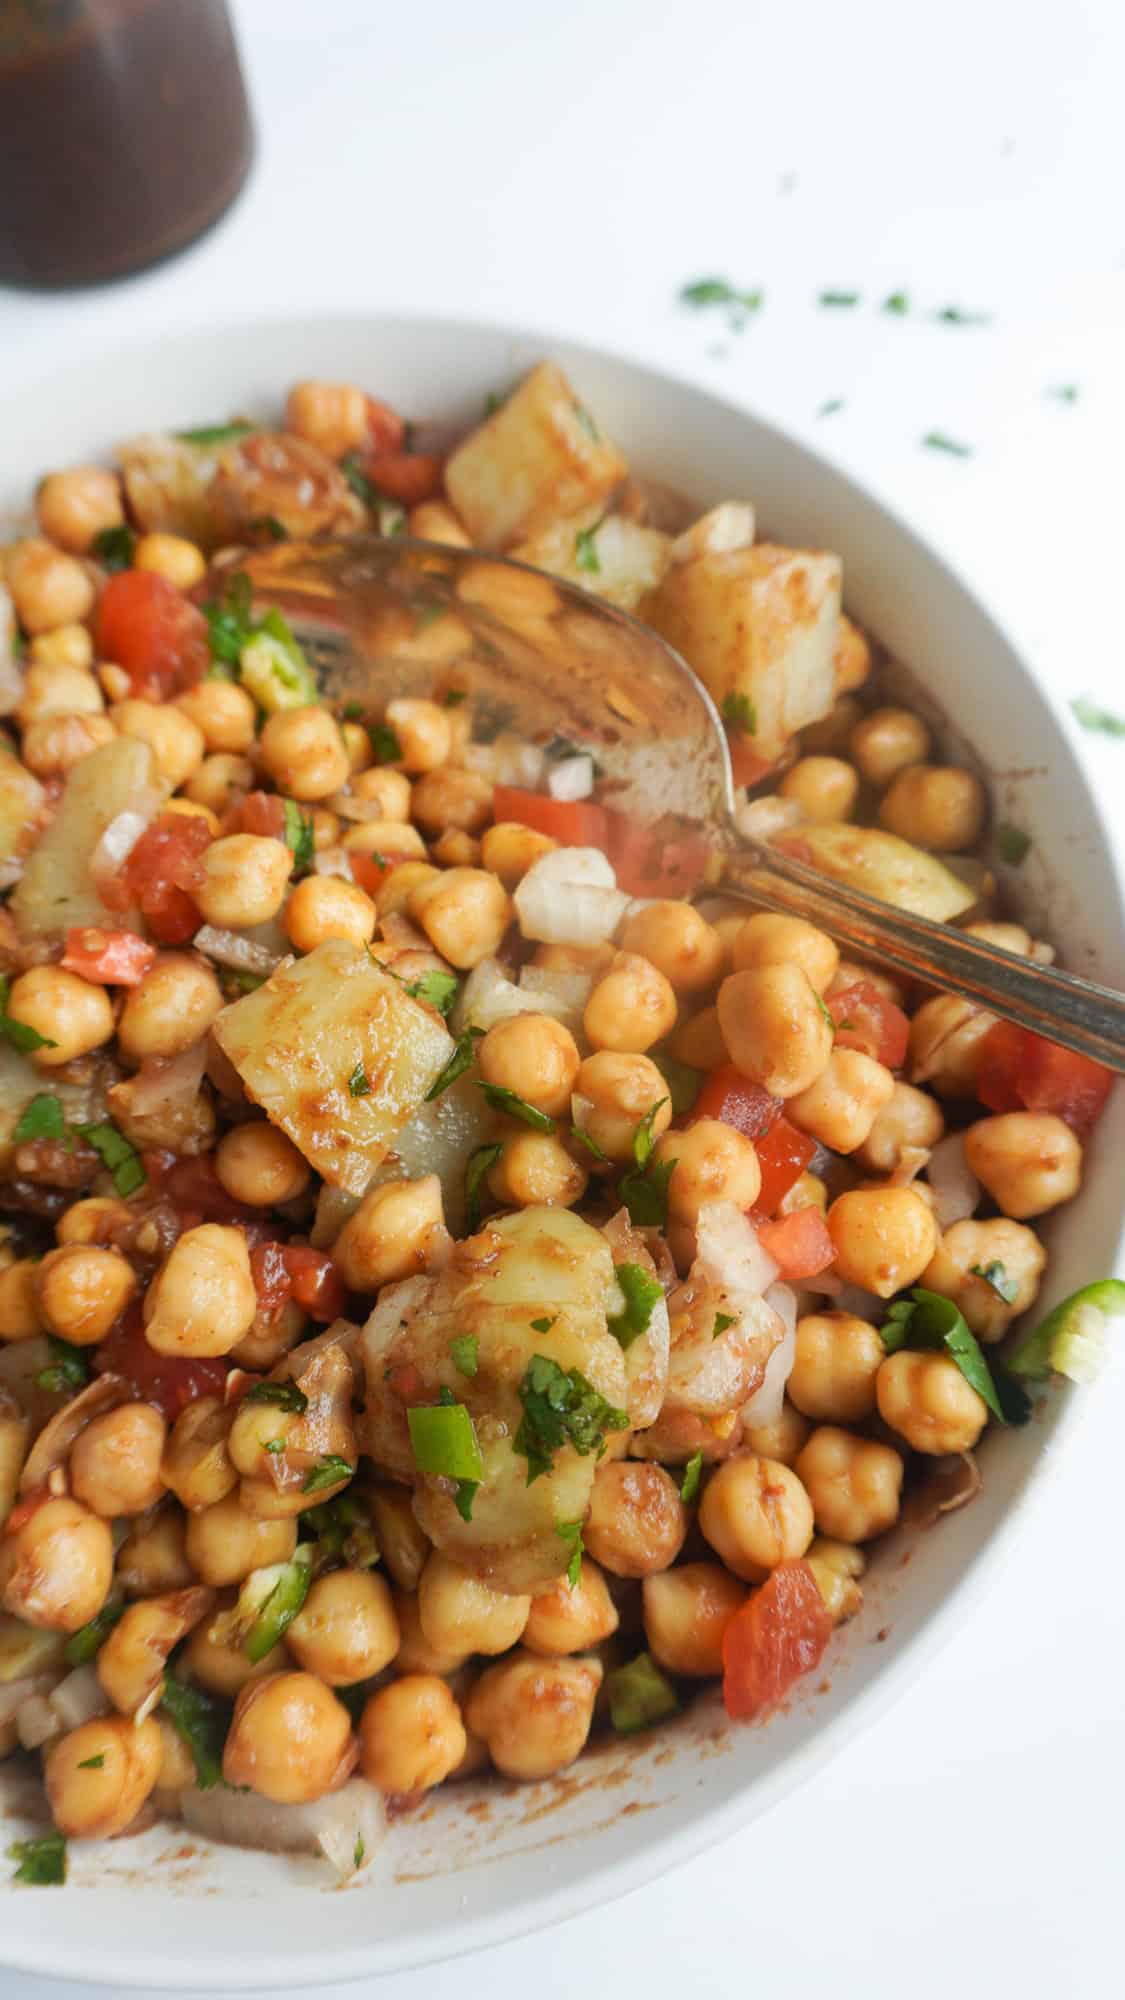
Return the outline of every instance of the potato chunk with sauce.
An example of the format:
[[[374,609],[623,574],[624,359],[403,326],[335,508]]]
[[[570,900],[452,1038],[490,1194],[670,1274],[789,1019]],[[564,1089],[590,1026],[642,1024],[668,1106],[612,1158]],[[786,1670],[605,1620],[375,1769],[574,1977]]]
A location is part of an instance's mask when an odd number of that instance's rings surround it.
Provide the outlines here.
[[[453,1052],[453,1042],[438,1015],[378,967],[367,952],[341,939],[329,939],[299,960],[284,962],[261,988],[223,1010],[212,1030],[251,1098],[281,1128],[328,1183],[359,1195]],[[368,1086],[357,1094],[353,1085],[360,1074]]]
[[[539,533],[559,517],[577,514],[586,506],[605,501],[623,479],[628,468],[618,448],[600,432],[559,367],[545,361],[534,368],[504,404],[455,449],[446,466],[447,494],[476,544],[499,549]]]

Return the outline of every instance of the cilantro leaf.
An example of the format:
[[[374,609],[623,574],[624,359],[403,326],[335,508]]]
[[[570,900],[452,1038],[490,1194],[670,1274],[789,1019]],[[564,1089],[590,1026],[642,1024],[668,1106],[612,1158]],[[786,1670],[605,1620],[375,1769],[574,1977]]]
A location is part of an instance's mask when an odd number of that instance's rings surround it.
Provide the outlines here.
[[[458,707],[467,699],[468,690],[461,688],[449,688],[442,697],[442,706],[447,709],[452,709]]]
[[[703,1454],[701,1449],[695,1452],[687,1462],[680,1488],[680,1498],[686,1505],[694,1500],[698,1492],[701,1480],[703,1461]]]
[[[368,724],[368,734],[376,764],[385,765],[401,761],[402,755],[401,744],[393,727],[385,723]]]
[[[731,1326],[735,1324],[737,1316],[723,1311],[716,1311],[712,1331],[712,1340],[717,1339]]]
[[[309,1470],[302,1485],[302,1491],[308,1493],[334,1486],[354,1476],[356,1467],[338,1455],[324,1454],[317,1465]]]
[[[44,1047],[57,1047],[57,1043],[52,1039],[44,1036],[32,1027],[11,1017],[8,1012],[8,1000],[11,981],[6,977],[0,977],[0,1036],[7,1040],[17,1051],[28,1053]]]
[[[245,1395],[243,1402],[270,1405],[297,1415],[303,1415],[308,1407],[308,1397],[295,1381],[267,1381],[257,1382]]]
[[[77,1768],[81,1769],[100,1769],[104,1767],[105,1758],[104,1753],[100,1753],[80,1761]]]
[[[139,1154],[133,1146],[110,1121],[79,1125],[73,1129],[93,1148],[111,1174],[117,1193],[126,1198],[146,1183],[147,1175]]]
[[[604,1164],[608,1162],[608,1156],[588,1132],[576,1125],[571,1126],[571,1138],[579,1143],[598,1161]]]
[[[67,1869],[67,1846],[65,1836],[56,1831],[37,1839],[13,1842],[6,1850],[8,1857],[19,1864],[12,1879],[16,1883],[33,1886],[55,1886],[65,1884]]]
[[[160,1704],[174,1727],[191,1752],[195,1768],[197,1785],[202,1790],[213,1789],[222,1779],[222,1757],[227,1721],[226,1711],[213,1695],[168,1673],[165,1679]]]
[[[454,1497],[455,1508],[462,1520],[469,1523],[472,1519],[474,1498],[481,1482],[477,1480],[463,1479],[457,1481]]]
[[[475,1232],[480,1223],[483,1185],[487,1174],[500,1158],[503,1148],[499,1141],[477,1147],[470,1155],[466,1167],[466,1220],[469,1233]]]
[[[353,1866],[357,1869],[362,1865],[366,1851],[363,1836],[359,1833],[356,1838],[353,1854]]]
[[[470,1379],[477,1375],[479,1363],[479,1338],[475,1335],[456,1336],[450,1343],[450,1355],[456,1367],[461,1374]]]
[[[569,1552],[569,1560],[565,1573],[569,1587],[573,1590],[580,1580],[584,1547],[582,1533],[584,1522],[580,1520],[569,1522],[555,1522],[555,1531],[567,1545]]]
[[[530,1322],[532,1329],[542,1334],[549,1332],[555,1323],[558,1314],[550,1316],[545,1315],[535,1319]]]
[[[838,397],[834,397],[825,400],[817,409],[816,414],[818,418],[824,418],[837,413],[845,407],[845,399]]]
[[[84,1349],[77,1347],[50,1333],[47,1337],[49,1364],[35,1376],[36,1386],[49,1393],[61,1393],[83,1387],[90,1379],[90,1366]]]
[[[457,1038],[453,1053],[426,1094],[425,1102],[432,1102],[441,1095],[471,1066],[475,1058],[474,1043],[483,1037],[483,1030],[471,1026]]]
[[[897,316],[903,316],[908,312],[909,304],[907,294],[902,291],[890,293],[882,304],[881,311]]]
[[[205,426],[173,433],[178,440],[202,447],[218,447],[238,440],[253,433],[256,427],[249,422],[242,420],[214,426]]]
[[[654,1127],[655,1117],[664,1104],[670,1100],[665,1096],[656,1101],[635,1128],[632,1144],[633,1157],[637,1167],[643,1170],[649,1164],[656,1142]]]
[[[818,295],[818,304],[825,308],[853,308],[860,302],[860,294],[856,291],[827,289],[821,291]]]
[[[994,834],[996,847],[1001,860],[1008,865],[1016,867],[1021,865],[1032,845],[1031,837],[1023,830],[1008,822],[1000,821],[995,825]]]
[[[757,312],[765,299],[762,290],[739,290],[726,279],[713,277],[698,280],[682,286],[678,295],[680,303],[695,308],[705,308],[713,306],[735,306],[746,312]]]
[[[514,1449],[528,1460],[527,1485],[551,1470],[555,1451],[569,1443],[581,1456],[603,1452],[606,1432],[628,1429],[627,1413],[609,1404],[576,1367],[566,1372],[547,1356],[533,1355],[518,1390],[524,1414],[514,1440]]]
[[[348,452],[340,461],[340,469],[350,489],[370,508],[376,507],[378,500],[378,496],[372,482],[362,471],[357,452]]]
[[[354,1098],[362,1097],[371,1093],[372,1087],[361,1059],[351,1073],[348,1080],[349,1094]]]
[[[553,1133],[555,1129],[554,1119],[508,1088],[481,1080],[478,1085],[491,1108],[525,1124],[534,1130],[544,1133]]]
[[[123,1614],[125,1608],[124,1604],[105,1604],[93,1618],[71,1635],[64,1650],[64,1657],[68,1665],[76,1667],[88,1664],[95,1658],[103,1642]]]
[[[1070,704],[1072,712],[1081,726],[1089,731],[1115,738],[1125,737],[1125,719],[1099,706],[1089,696],[1083,695],[1072,700]]]
[[[584,573],[601,574],[601,565],[595,538],[600,522],[589,529],[578,531],[575,538],[575,567]]]
[[[294,855],[293,873],[309,867],[314,859],[315,843],[312,815],[304,812],[295,800],[287,798],[283,800],[284,818],[284,841]]]
[[[132,567],[135,549],[135,536],[128,526],[123,523],[101,530],[94,538],[91,551],[97,561],[112,574]]]
[[[663,1288],[657,1278],[643,1267],[633,1263],[623,1263],[615,1268],[615,1277],[625,1299],[624,1310],[619,1314],[610,1316],[607,1321],[608,1328],[625,1351],[648,1329],[654,1307],[663,1296]]]
[[[1045,392],[1052,399],[1069,404],[1075,404],[1079,397],[1079,387],[1075,384],[1070,383],[1049,386]]]
[[[43,1138],[62,1139],[65,1134],[65,1120],[61,1103],[58,1097],[51,1093],[38,1093],[31,1099],[22,1112],[12,1133],[12,1142],[16,1145]]]
[[[731,728],[741,733],[752,735],[757,732],[757,717],[755,705],[746,694],[731,691],[723,699],[721,710],[724,722]]]
[[[921,441],[924,448],[930,449],[961,458],[969,458],[972,454],[972,447],[938,431],[930,431],[924,435]]]
[[[433,1007],[445,1017],[450,1013],[459,989],[459,981],[454,973],[440,970],[429,970],[417,980],[407,984],[405,990],[413,997],[421,1000]]]
[[[992,315],[977,311],[970,311],[954,306],[946,306],[933,313],[933,318],[940,323],[963,326],[985,325],[990,323]]]
[[[893,1324],[890,1341],[886,1324],[880,1332],[889,1352],[905,1345],[921,1350],[945,1349],[962,1374],[1000,1423],[1008,1421],[984,1354],[957,1306],[949,1298],[920,1287],[913,1287],[909,1299],[896,1301],[888,1317]]]
[[[228,576],[220,599],[207,602],[202,607],[207,621],[212,658],[233,668],[238,668],[242,649],[253,637],[252,596],[252,582],[245,572],[236,570]]]
[[[628,1212],[631,1220],[639,1227],[665,1227],[668,1217],[668,1189],[671,1176],[678,1162],[674,1159],[659,1163],[652,1161],[644,1171],[632,1171],[623,1176],[618,1184],[618,1193]]]
[[[1001,1260],[995,1259],[983,1266],[977,1265],[970,1267],[971,1273],[981,1278],[996,1294],[1004,1303],[1010,1305],[1014,1303],[1019,1293],[1019,1282],[1008,1276],[1006,1267]]]

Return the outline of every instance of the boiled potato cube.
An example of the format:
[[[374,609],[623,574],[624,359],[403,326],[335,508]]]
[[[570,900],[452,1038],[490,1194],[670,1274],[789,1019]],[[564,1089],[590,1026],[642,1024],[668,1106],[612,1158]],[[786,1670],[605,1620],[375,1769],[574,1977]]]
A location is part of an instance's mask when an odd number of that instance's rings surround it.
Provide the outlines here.
[[[342,940],[328,940],[297,961],[285,961],[261,988],[223,1010],[212,1031],[249,1093],[329,1184],[361,1194],[404,1125],[412,1117],[453,1052],[454,1042],[433,1010],[415,1000],[363,950]]]
[[[92,751],[70,770],[55,816],[33,849],[9,905],[22,934],[40,936],[64,932],[70,926],[99,926],[107,921],[107,909],[90,876],[90,857],[112,819],[127,810],[150,814],[160,802],[162,791],[149,745],[133,738],[121,737]],[[123,919],[117,914],[112,922],[119,928]]]
[[[720,709],[734,697],[757,754],[769,762],[778,756],[791,734],[828,713],[834,701],[834,652],[840,608],[842,569],[839,559],[828,553],[788,549],[766,543],[725,553],[707,553],[670,567],[659,587],[641,604],[641,614],[681,654],[705,684]]]
[[[617,447],[601,434],[560,369],[554,363],[542,362],[524,380],[507,401],[459,446],[446,465],[446,486],[450,498],[476,544],[500,549],[540,533],[558,517],[573,515],[588,506],[605,503],[626,474],[626,462]]]
[[[633,610],[647,592],[657,587],[669,563],[670,536],[615,514],[601,516],[595,506],[576,516],[554,522],[541,533],[519,544],[512,552],[516,558],[543,569],[625,610]]]
[[[912,913],[940,922],[949,921],[965,912],[976,901],[978,892],[963,882],[933,856],[882,829],[859,827],[843,822],[803,825],[779,844],[834,879]]]

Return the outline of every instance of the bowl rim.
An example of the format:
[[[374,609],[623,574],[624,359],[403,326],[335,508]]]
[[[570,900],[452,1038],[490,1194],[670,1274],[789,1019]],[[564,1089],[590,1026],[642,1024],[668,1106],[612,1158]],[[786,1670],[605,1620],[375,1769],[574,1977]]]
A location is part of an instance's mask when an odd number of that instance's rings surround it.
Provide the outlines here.
[[[529,1894],[493,1913],[453,1916],[432,1934],[380,1939],[339,1951],[313,1971],[311,1957],[300,1951],[209,1954],[195,1962],[171,1961],[155,1949],[102,1954],[92,1969],[80,1924],[11,1935],[11,1912],[0,1933],[0,1964],[13,1970],[127,1988],[154,1986],[167,1991],[196,1990],[205,1979],[233,1991],[350,1981],[456,1958],[522,1937],[628,1895],[720,1843],[812,1778],[844,1744],[869,1729],[918,1676],[925,1658],[937,1656],[995,1573],[1011,1536],[1044,1494],[1046,1466],[1055,1474],[1080,1433],[1089,1398],[1064,1391],[1052,1397],[1050,1450],[1029,1461],[1002,1516],[916,1630],[900,1641],[871,1683],[852,1694],[838,1713],[818,1726],[808,1742],[789,1747],[731,1798],[691,1812],[682,1825],[638,1839],[636,1852]],[[31,395],[114,362],[126,366],[160,346],[222,343],[257,330],[266,341],[300,333],[329,354],[334,340],[360,333],[471,335],[617,367],[659,396],[671,386],[712,405],[736,423],[750,425],[782,452],[796,454],[879,516],[936,573],[942,589],[963,601],[1015,661],[1075,757],[1090,818],[1097,830],[1115,893],[1114,920],[1125,937],[1125,861],[1110,835],[1088,764],[1076,754],[1082,740],[1061,696],[1042,679],[1023,640],[991,612],[977,585],[865,478],[837,463],[794,431],[677,367],[536,323],[514,323],[476,314],[327,307],[315,312],[247,310],[180,323],[168,344],[153,330],[98,344],[67,362],[55,352],[45,366],[19,370],[20,393]],[[1122,1196],[1113,1262],[1119,1268],[1125,1251],[1125,1200]],[[74,1889],[84,1900],[98,1891]]]

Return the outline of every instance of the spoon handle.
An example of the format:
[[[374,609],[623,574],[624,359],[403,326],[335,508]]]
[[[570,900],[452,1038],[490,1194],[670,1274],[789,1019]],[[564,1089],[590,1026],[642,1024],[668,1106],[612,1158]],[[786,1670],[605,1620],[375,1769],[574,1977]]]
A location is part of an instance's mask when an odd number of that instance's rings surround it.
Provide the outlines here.
[[[980,1004],[999,1016],[1125,1074],[1125,995],[1053,967],[1041,965],[945,924],[915,915],[832,880],[803,863],[767,847],[742,842],[741,852],[727,853],[722,887],[772,911],[797,916],[816,924],[852,950],[892,970]]]

